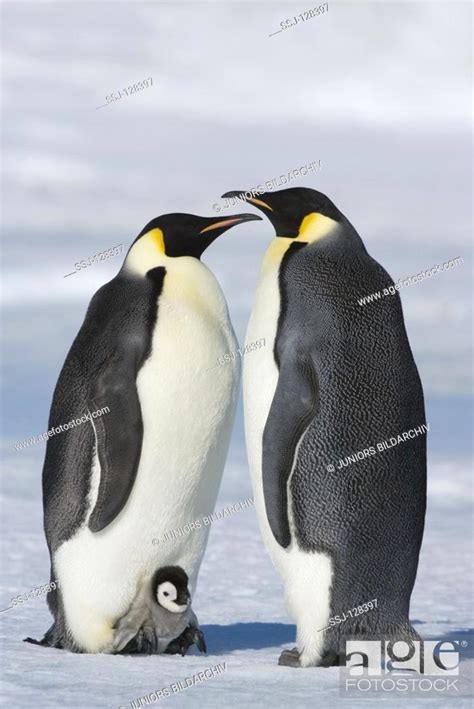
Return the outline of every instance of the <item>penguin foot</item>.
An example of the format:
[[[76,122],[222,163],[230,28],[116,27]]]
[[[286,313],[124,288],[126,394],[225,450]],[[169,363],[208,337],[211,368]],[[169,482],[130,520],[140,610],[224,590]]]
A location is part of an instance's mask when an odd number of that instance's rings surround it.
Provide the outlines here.
[[[166,654],[180,654],[184,656],[190,647],[195,644],[201,653],[207,653],[206,645],[203,633],[199,628],[189,625],[178,638],[170,642],[165,651]]]
[[[320,663],[319,667],[325,667],[340,666],[340,659],[339,655],[335,652],[329,652],[323,656]]]
[[[281,654],[278,661],[278,665],[292,667],[297,668],[301,667],[300,658],[299,652],[296,647],[290,650],[286,649]]]
[[[158,640],[155,631],[153,627],[146,626],[140,628],[136,636],[127,643],[119,652],[119,654],[152,654],[157,652],[158,646]]]
[[[140,629],[137,635],[137,639],[139,648],[139,652],[146,654],[151,654],[157,651],[158,642],[154,628],[146,626]]]

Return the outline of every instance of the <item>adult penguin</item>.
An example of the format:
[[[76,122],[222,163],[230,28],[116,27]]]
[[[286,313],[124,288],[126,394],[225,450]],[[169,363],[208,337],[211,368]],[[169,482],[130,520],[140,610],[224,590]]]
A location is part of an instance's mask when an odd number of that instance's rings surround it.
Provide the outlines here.
[[[328,197],[312,189],[294,188],[247,198],[243,192],[230,192],[223,197],[238,196],[262,210],[275,228],[276,236],[265,254],[246,338],[248,342],[264,337],[267,346],[244,361],[244,401],[246,436],[257,511],[263,536],[272,559],[284,580],[288,607],[297,624],[297,648],[282,652],[280,665],[305,666],[337,664],[348,638],[402,640],[419,638],[409,622],[409,604],[417,568],[424,523],[426,491],[426,429],[422,387],[406,334],[400,299],[388,274],[367,252],[356,230]],[[379,291],[385,295],[368,307],[358,303],[361,296]]]
[[[51,576],[60,586],[48,594],[48,603],[55,621],[41,643],[82,652],[108,652],[113,645],[114,626],[127,613],[135,597],[159,567],[180,565],[189,577],[189,587],[192,594],[208,537],[208,528],[156,547],[152,540],[212,512],[222,476],[235,411],[240,373],[238,360],[217,368],[211,367],[220,355],[238,348],[224,297],[216,278],[199,259],[207,247],[230,227],[259,218],[248,213],[217,219],[184,214],[166,214],[150,221],[131,245],[119,274],[94,294],[82,326],[68,354],[55,389],[48,426],[67,425],[67,430],[48,439],[43,474],[44,526],[51,559]],[[175,651],[181,651],[200,638],[196,628],[188,628]]]

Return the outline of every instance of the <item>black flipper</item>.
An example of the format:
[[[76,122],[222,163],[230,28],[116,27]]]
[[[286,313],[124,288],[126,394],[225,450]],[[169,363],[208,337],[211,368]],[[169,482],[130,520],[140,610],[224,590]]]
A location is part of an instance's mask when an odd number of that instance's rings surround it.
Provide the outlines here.
[[[135,378],[135,353],[131,352],[130,361],[122,351],[120,361],[108,361],[106,368],[96,383],[92,410],[98,410],[107,405],[111,411],[93,420],[97,441],[97,449],[100,466],[100,484],[96,504],[90,517],[88,525],[92,532],[99,532],[112,522],[125,506],[134,483],[140,458],[143,433],[143,425]]]
[[[289,546],[291,540],[288,513],[288,504],[287,485],[299,440],[315,415],[318,405],[318,380],[313,364],[307,356],[296,356],[280,362],[279,379],[263,434],[262,468],[263,488],[267,518],[276,541],[283,547]]]
[[[135,380],[151,350],[151,343],[158,312],[158,303],[166,272],[164,268],[158,267],[148,272],[145,279],[123,272],[101,288],[92,299],[83,324],[68,354],[56,386],[49,421],[49,428],[95,413],[99,409],[109,407],[103,414],[48,439],[43,470],[43,491],[45,531],[51,555],[84,524],[88,513],[91,470],[96,441],[101,473],[97,502],[89,520],[89,527],[94,532],[99,532],[112,522],[124,507],[134,484],[141,450],[143,426]],[[53,616],[58,618],[58,610],[51,595]]]

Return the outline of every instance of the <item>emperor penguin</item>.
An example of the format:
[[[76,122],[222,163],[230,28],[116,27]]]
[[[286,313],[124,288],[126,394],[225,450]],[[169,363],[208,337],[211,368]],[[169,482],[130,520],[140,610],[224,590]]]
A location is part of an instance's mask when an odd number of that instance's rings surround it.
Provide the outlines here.
[[[51,578],[59,581],[59,588],[48,593],[48,604],[55,621],[40,644],[89,653],[111,652],[114,644],[114,629],[128,612],[139,592],[159,567],[178,566],[186,572],[193,595],[208,535],[208,528],[156,547],[152,540],[212,512],[222,477],[238,395],[240,372],[237,359],[226,367],[211,368],[217,357],[238,347],[223,294],[214,274],[199,260],[205,249],[230,227],[258,218],[252,214],[239,214],[217,219],[179,213],[163,215],[150,221],[131,244],[119,273],[93,296],[83,324],[67,356],[54,392],[49,421],[50,428],[65,423],[68,429],[48,439],[43,471],[44,527],[51,559]],[[185,646],[200,640],[192,627],[185,638]]]
[[[188,587],[188,576],[180,566],[169,566],[158,569],[147,584],[143,584],[132,604],[128,613],[120,619],[115,629],[113,651],[116,652],[133,650],[137,643],[142,646],[148,645],[148,651],[160,653],[167,651],[172,643],[182,637],[188,627],[197,629],[197,620],[191,608],[191,598]],[[198,648],[203,652],[207,650],[202,634],[197,637]],[[128,645],[131,640],[133,643],[132,648]],[[187,648],[183,645],[184,655]]]
[[[403,641],[420,640],[409,620],[409,605],[416,574],[424,524],[426,497],[426,429],[422,386],[407,337],[399,295],[386,271],[370,256],[355,228],[328,197],[313,189],[293,188],[247,198],[243,192],[228,192],[224,197],[239,197],[261,209],[273,225],[276,235],[265,254],[245,341],[263,337],[268,345],[244,364],[244,408],[246,439],[258,519],[267,549],[284,582],[287,606],[297,625],[296,649],[283,651],[278,664],[299,667],[337,665],[344,656],[347,639]],[[358,302],[361,296],[385,289],[393,294],[363,308]],[[367,613],[362,605],[375,600]],[[391,438],[397,445],[384,445]]]

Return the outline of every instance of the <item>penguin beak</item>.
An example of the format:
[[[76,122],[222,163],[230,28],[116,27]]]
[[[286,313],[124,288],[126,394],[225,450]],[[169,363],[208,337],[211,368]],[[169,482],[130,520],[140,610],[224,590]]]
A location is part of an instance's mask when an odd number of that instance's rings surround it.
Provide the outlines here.
[[[259,208],[262,208],[267,210],[274,211],[272,207],[265,200],[258,197],[248,197],[244,195],[248,194],[244,191],[241,190],[237,191],[230,191],[223,194],[221,198],[235,198],[240,199],[254,205]]]
[[[191,603],[191,596],[188,590],[186,590],[178,595],[177,602],[180,606],[189,606]]]
[[[232,215],[224,219],[217,221],[213,221],[209,224],[199,231],[199,234],[207,233],[215,230],[219,230],[221,234],[222,233],[234,225],[249,221],[257,220],[261,220],[261,217],[253,214],[240,214],[236,215]]]
[[[262,211],[274,227],[276,236],[283,236],[293,238],[297,237],[298,235],[301,222],[305,215],[299,217],[298,211],[294,217],[294,210],[292,207],[292,201],[288,194],[292,190],[281,190],[275,193],[268,192],[260,193],[256,197],[252,192],[240,190],[235,190],[224,193],[221,198],[237,198],[255,206]]]

